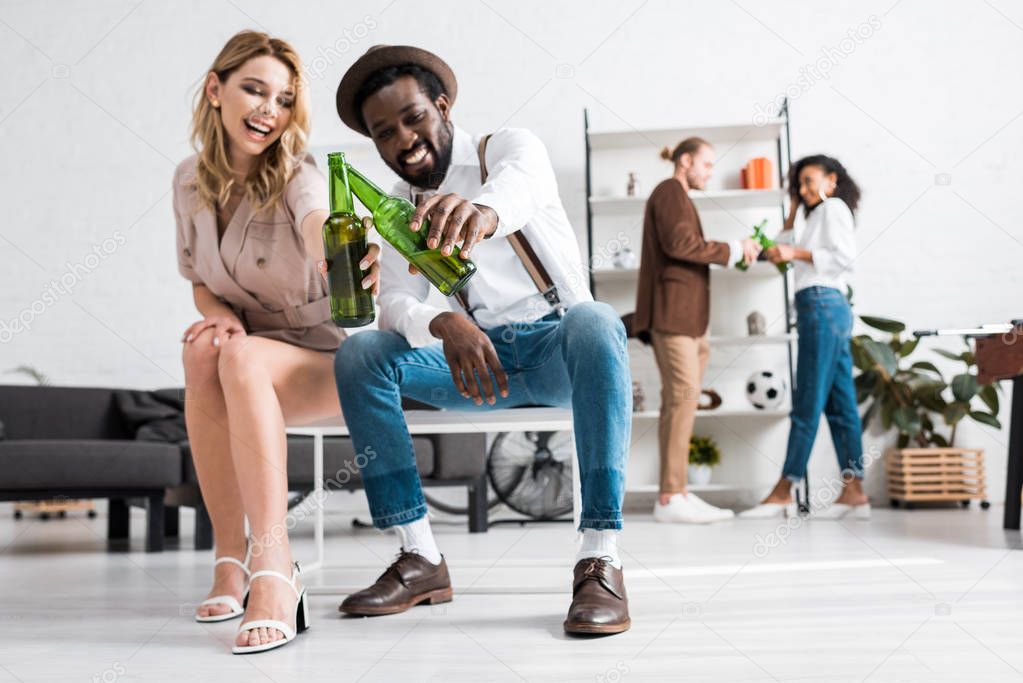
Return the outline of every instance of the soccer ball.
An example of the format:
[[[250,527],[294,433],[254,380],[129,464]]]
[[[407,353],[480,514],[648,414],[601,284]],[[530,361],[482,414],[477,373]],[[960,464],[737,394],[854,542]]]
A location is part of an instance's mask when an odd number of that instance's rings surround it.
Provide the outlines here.
[[[787,386],[787,381],[778,373],[768,370],[754,372],[747,381],[746,388],[746,395],[751,404],[759,410],[769,410],[776,409],[783,404]]]

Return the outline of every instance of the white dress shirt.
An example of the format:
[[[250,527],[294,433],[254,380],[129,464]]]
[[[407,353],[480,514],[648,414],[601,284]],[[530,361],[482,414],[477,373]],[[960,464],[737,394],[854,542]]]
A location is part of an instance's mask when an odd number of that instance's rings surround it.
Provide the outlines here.
[[[438,190],[416,189],[403,181],[396,184],[393,194],[409,198],[421,193],[425,198],[437,193],[454,193],[495,210],[499,220],[496,233],[474,246],[471,256],[478,270],[463,290],[477,323],[484,329],[534,321],[552,312],[506,238],[509,234],[521,229],[556,285],[561,302],[567,308],[579,302],[592,300],[577,240],[558,195],[557,181],[545,147],[538,137],[524,129],[502,128],[491,135],[486,147],[487,183],[481,185],[478,146],[481,136],[472,136],[456,126],[453,133],[451,164]],[[386,242],[382,245],[380,291],[377,301],[380,329],[397,331],[414,347],[437,343],[429,330],[430,321],[442,312],[463,310],[454,297],[447,297],[448,308],[439,308],[427,302],[431,286],[422,275],[409,275],[405,259]]]
[[[845,294],[847,287],[847,274],[851,273],[856,255],[853,214],[844,201],[832,196],[814,207],[803,222],[799,214],[794,230],[782,231],[775,240],[780,243],[788,243],[808,250],[812,253],[813,264],[799,259],[794,261],[794,287],[797,292],[808,287],[817,286],[834,288]]]

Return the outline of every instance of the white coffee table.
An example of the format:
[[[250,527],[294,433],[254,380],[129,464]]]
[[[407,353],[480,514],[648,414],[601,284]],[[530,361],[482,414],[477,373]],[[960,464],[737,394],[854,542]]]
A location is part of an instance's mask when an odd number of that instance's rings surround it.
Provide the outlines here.
[[[558,408],[518,408],[481,411],[405,410],[406,421],[411,435],[420,435],[573,430],[572,411]],[[324,538],[325,521],[323,461],[325,437],[349,436],[349,432],[342,416],[305,425],[289,427],[285,431],[290,435],[312,436],[314,451],[313,495],[316,506],[314,520],[315,561],[301,563],[303,572],[326,569]],[[580,508],[580,488],[577,463],[573,463],[573,511],[574,525],[578,527]]]

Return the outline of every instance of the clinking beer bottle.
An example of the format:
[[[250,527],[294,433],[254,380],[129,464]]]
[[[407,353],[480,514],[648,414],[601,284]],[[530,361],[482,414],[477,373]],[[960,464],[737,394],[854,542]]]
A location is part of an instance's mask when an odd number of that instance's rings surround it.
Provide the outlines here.
[[[775,241],[767,237],[764,231],[767,223],[767,219],[763,219],[762,221],[754,226],[752,239],[760,244],[762,250],[757,260],[765,260],[764,252],[769,248],[776,245]],[[781,274],[785,274],[792,264],[786,262],[775,264]],[[741,257],[736,264],[737,268],[744,271],[748,269],[748,266]]]
[[[460,290],[476,272],[476,265],[470,260],[460,258],[460,248],[455,246],[451,255],[445,257],[439,249],[428,249],[426,244],[429,227],[429,221],[423,222],[418,232],[412,231],[409,226],[415,207],[411,202],[403,198],[386,194],[351,165],[347,165],[348,177],[353,192],[372,214],[377,232],[413,265],[444,295],[451,296]]]
[[[324,223],[322,231],[325,256],[330,267],[327,274],[330,292],[331,317],[339,327],[357,327],[367,325],[375,319],[374,305],[371,292],[361,286],[364,276],[358,263],[366,256],[368,248],[365,229],[355,212],[343,153],[329,153],[328,159],[330,215]]]

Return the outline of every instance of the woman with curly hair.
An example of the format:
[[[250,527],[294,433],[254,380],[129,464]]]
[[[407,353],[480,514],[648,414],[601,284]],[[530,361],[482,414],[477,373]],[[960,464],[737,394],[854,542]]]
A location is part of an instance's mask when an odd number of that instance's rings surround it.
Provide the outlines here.
[[[854,217],[861,193],[858,187],[839,160],[819,154],[798,160],[789,173],[790,211],[777,245],[764,252],[771,263],[793,262],[798,340],[797,372],[786,459],[780,480],[762,503],[738,515],[743,518],[763,518],[795,513],[791,486],[804,478],[822,411],[827,419],[842,475],[842,491],[830,506],[812,513],[816,518],[837,519],[850,515],[860,519],[869,518],[870,506],[862,487],[863,474],[861,428],[852,373],[850,342],[853,318],[847,296],[847,278],[856,256]],[[796,239],[794,228],[801,206],[804,221]]]

